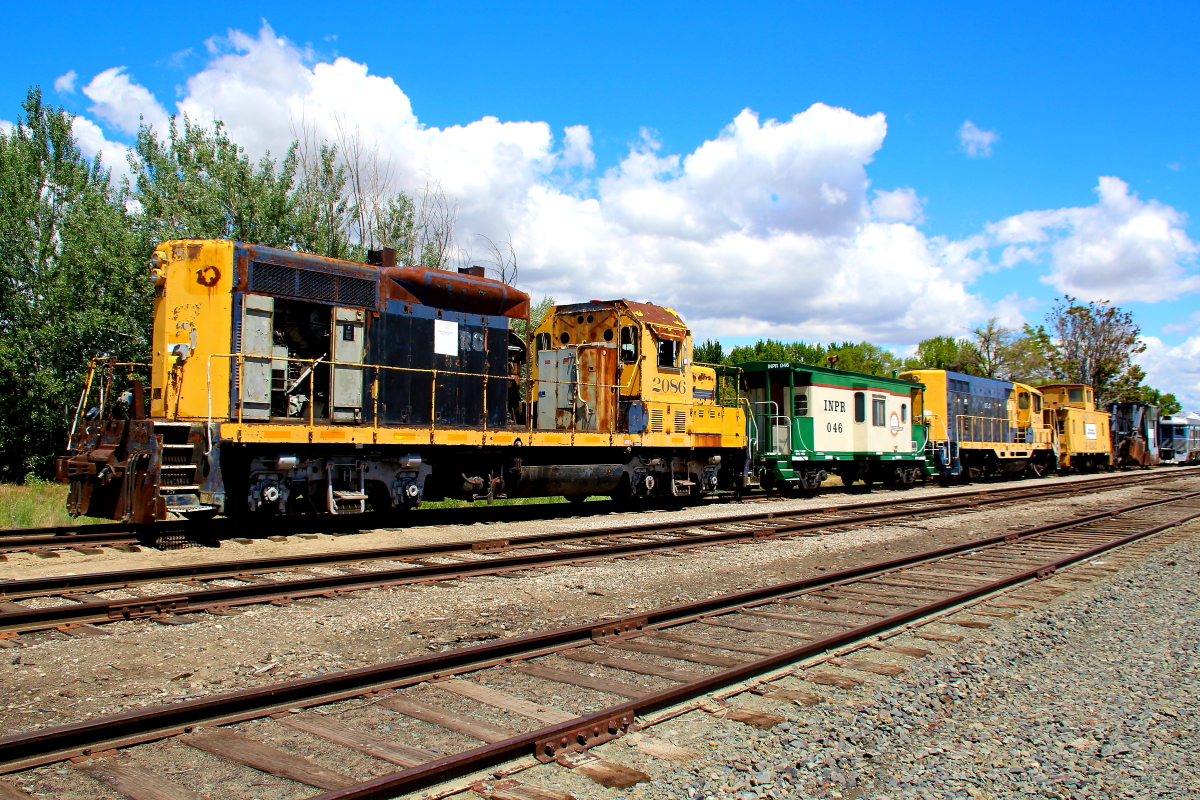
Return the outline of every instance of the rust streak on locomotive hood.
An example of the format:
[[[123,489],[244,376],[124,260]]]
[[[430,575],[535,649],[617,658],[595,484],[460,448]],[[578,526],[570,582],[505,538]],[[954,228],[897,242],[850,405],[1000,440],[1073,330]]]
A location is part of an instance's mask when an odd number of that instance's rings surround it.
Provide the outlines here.
[[[380,271],[393,282],[384,291],[390,299],[421,303],[431,306],[487,315],[497,315],[517,319],[527,319],[529,314],[529,295],[502,282],[491,279],[425,267],[412,266],[384,268]]]

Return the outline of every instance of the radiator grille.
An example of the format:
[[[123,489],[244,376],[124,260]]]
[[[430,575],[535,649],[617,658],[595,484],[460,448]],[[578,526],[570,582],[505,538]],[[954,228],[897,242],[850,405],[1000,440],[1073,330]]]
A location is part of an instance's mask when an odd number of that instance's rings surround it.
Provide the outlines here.
[[[660,409],[653,409],[650,413],[650,430],[653,432],[663,432],[664,412]]]
[[[687,412],[684,410],[676,410],[674,414],[674,433],[685,433],[687,424]]]
[[[258,293],[350,306],[374,308],[376,304],[376,282],[368,279],[260,262],[253,262],[250,269],[249,290]]]

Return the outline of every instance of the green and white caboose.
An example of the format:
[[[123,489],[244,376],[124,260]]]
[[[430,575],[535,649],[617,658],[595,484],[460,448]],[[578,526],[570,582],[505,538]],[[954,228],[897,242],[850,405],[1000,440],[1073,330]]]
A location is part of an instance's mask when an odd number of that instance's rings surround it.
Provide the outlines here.
[[[869,486],[876,481],[903,488],[928,475],[924,456],[926,431],[923,423],[914,424],[912,411],[923,386],[907,381],[787,362],[750,361],[737,364],[749,408],[751,476],[767,489],[814,490],[831,474],[837,474],[847,486],[858,480]]]

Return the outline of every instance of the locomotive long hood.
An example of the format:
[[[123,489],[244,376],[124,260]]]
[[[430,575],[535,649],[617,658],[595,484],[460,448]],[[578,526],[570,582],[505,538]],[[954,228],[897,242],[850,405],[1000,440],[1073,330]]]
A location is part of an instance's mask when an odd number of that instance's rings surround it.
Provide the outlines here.
[[[499,281],[470,275],[423,267],[391,267],[380,270],[403,293],[425,305],[479,314],[503,316],[516,319],[527,319],[529,314],[529,295]]]

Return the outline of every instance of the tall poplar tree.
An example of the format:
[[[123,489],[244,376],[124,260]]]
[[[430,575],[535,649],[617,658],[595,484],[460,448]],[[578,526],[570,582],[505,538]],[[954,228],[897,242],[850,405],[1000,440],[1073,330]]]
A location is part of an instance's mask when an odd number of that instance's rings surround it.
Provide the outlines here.
[[[72,114],[44,104],[38,88],[29,89],[15,127],[0,134],[0,480],[19,480],[29,473],[49,476],[55,455],[61,452],[90,358],[107,354],[124,361],[147,357],[151,289],[126,208],[128,194],[114,186],[100,158],[85,159],[72,136]]]

